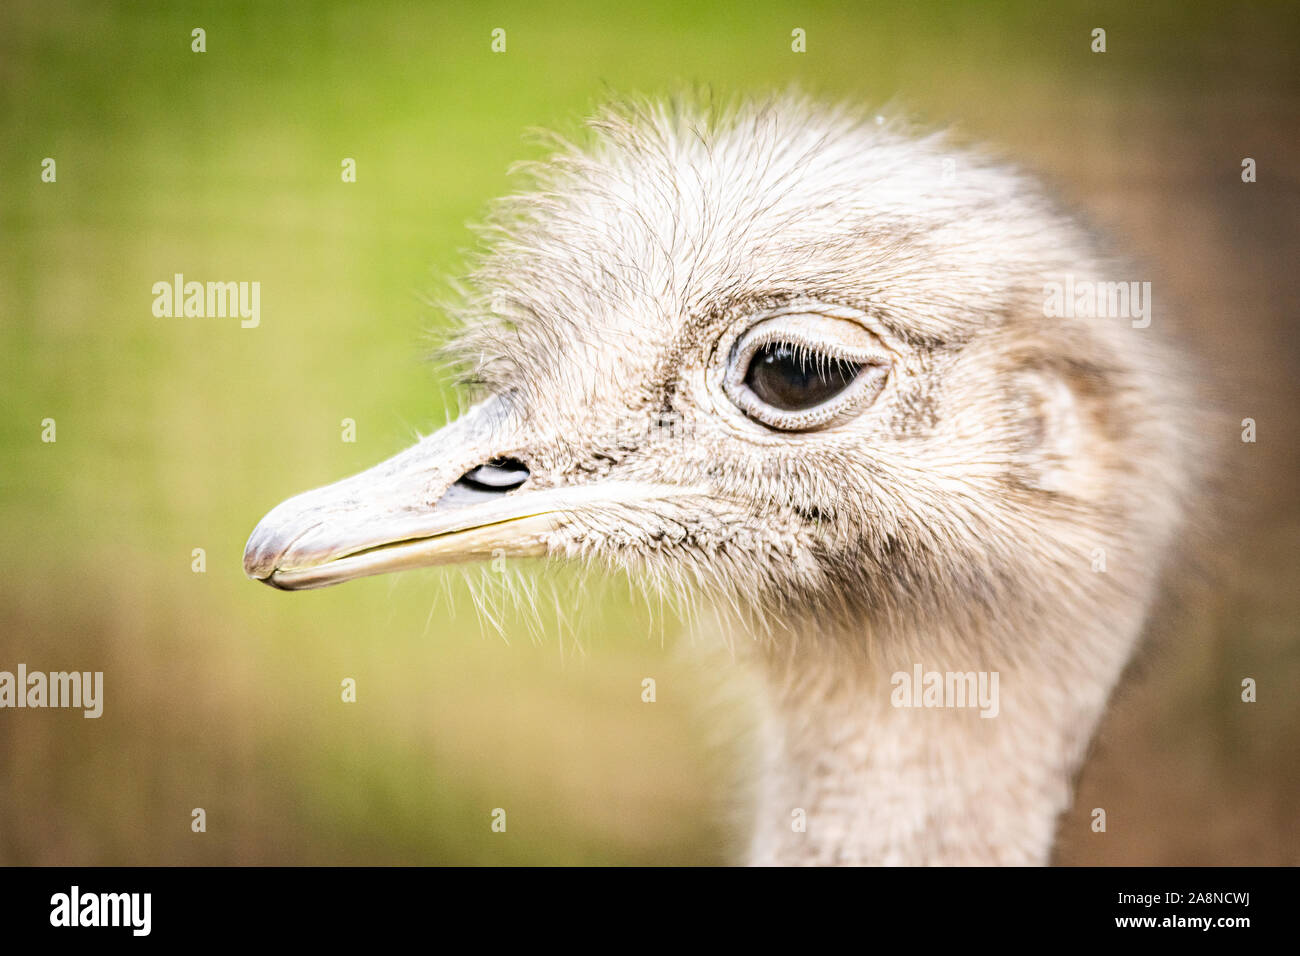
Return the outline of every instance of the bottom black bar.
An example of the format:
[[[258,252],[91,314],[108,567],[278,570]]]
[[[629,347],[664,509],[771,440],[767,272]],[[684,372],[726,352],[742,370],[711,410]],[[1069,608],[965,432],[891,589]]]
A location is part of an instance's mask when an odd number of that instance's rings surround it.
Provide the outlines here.
[[[658,933],[676,922],[691,926],[692,936],[786,929],[818,936],[835,926],[854,927],[865,942],[876,927],[919,931],[926,944],[947,938],[1035,939],[1044,928],[1068,939],[1102,937],[1151,941],[1198,935],[1228,944],[1281,931],[1295,894],[1296,870],[1283,868],[1199,869],[1176,868],[1003,870],[919,869],[782,873],[751,870],[554,870],[289,868],[16,868],[0,870],[0,910],[7,942],[23,936],[93,945],[109,941],[211,942],[284,939],[296,943],[380,939],[395,933],[416,933],[435,944],[448,933],[494,943],[509,932],[574,934],[613,923],[632,933]]]

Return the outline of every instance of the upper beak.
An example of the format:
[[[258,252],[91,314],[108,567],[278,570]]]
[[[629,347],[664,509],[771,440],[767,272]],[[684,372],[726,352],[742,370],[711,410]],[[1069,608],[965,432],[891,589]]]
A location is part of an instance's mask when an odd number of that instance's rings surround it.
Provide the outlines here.
[[[554,528],[553,501],[546,492],[503,494],[447,494],[461,475],[507,450],[517,426],[504,401],[493,399],[474,407],[458,420],[392,458],[351,478],[292,497],[271,510],[255,528],[245,548],[244,569],[249,576],[281,589],[315,588],[374,574],[414,567],[489,557],[497,553],[519,557],[546,554],[545,535]]]
[[[250,577],[285,590],[316,588],[389,571],[499,557],[538,557],[548,555],[557,529],[565,517],[591,507],[674,495],[677,489],[613,482],[537,490],[528,482],[510,492],[477,490],[457,480],[495,457],[520,454],[522,439],[519,422],[501,399],[490,399],[400,454],[349,479],[292,497],[271,510],[255,528],[245,548],[244,569]]]

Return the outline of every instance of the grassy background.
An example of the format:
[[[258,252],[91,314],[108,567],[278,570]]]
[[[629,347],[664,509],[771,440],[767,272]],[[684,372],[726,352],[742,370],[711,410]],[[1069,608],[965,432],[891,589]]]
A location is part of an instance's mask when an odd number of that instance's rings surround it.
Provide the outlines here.
[[[919,118],[995,144],[1060,185],[1064,194],[1146,254],[1175,324],[1224,372],[1228,410],[1259,421],[1260,442],[1235,449],[1233,484],[1245,505],[1224,559],[1228,572],[1128,684],[1083,777],[1078,809],[1062,823],[1061,862],[1300,862],[1300,684],[1296,422],[1300,88],[1300,18],[1290,4],[794,3],[268,3],[102,4],[8,0],[0,23],[0,668],[104,670],[107,702],[98,722],[66,712],[0,711],[0,863],[715,862],[727,858],[740,805],[729,789],[728,720],[708,702],[715,675],[670,650],[646,612],[616,592],[592,598],[581,617],[500,611],[504,634],[483,628],[458,574],[430,571],[294,596],[246,582],[239,563],[246,534],[271,504],[389,456],[456,406],[445,380],[422,363],[428,329],[443,320],[421,303],[457,270],[470,220],[510,185],[509,164],[538,154],[520,135],[538,125],[567,129],[608,91],[658,92],[703,83],[725,93],[788,85],[879,104],[897,99]],[[260,280],[263,323],[152,317],[150,286],[178,271],[193,279]],[[1234,703],[1242,675],[1261,680],[1259,705]],[[1089,834],[1086,810],[1106,806],[1110,832]],[[1239,182],[1241,156],[1259,160],[1259,183]],[[659,703],[640,703],[641,677],[657,677]],[[357,678],[359,703],[339,703],[340,679]],[[508,834],[489,832],[491,808],[508,808]],[[1089,52],[1092,27],[1108,29],[1108,53]],[[191,808],[207,809],[208,833],[190,833]],[[790,53],[791,28],[807,30],[808,53]],[[357,159],[358,182],[340,182],[341,158]],[[507,29],[507,53],[489,52],[492,28]],[[56,158],[58,183],[40,182],[40,161]],[[340,442],[340,419],[357,420],[357,443]],[[207,573],[191,573],[191,549],[206,548]],[[192,28],[207,30],[207,53],[190,52]],[[57,419],[58,443],[39,441],[45,417]]]

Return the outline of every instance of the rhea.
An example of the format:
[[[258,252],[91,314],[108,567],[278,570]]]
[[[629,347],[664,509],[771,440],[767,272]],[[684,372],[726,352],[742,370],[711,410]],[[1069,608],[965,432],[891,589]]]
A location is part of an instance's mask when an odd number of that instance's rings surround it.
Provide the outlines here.
[[[456,421],[367,472],[287,500],[264,517],[246,545],[246,574],[281,590],[309,589],[391,571],[498,556],[547,558],[631,573],[650,587],[700,595],[724,612],[708,620],[743,649],[734,666],[756,672],[763,729],[753,777],[751,863],[1034,864],[1048,862],[1058,819],[1099,718],[1144,628],[1191,511],[1195,457],[1188,376],[1150,324],[1044,309],[1048,283],[1128,281],[1133,273],[1027,175],[932,133],[792,95],[722,109],[673,101],[607,106],[590,121],[590,134],[531,168],[529,186],[494,209],[459,308],[453,348],[474,404]],[[977,677],[999,694],[993,709],[951,699]]]

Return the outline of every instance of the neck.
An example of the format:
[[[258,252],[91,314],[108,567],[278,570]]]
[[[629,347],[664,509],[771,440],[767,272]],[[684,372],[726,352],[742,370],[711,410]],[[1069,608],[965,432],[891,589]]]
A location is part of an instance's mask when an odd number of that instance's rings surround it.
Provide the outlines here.
[[[766,701],[755,836],[749,858],[755,864],[1031,864],[1047,863],[1059,814],[1071,801],[1071,781],[1127,653],[1117,654],[1114,666],[1078,667],[1062,685],[1062,661],[1039,645],[1042,660],[1054,663],[1054,673],[1030,657],[996,667],[953,653],[900,652],[891,656],[851,650],[852,645],[805,639],[765,650],[757,662]],[[957,707],[958,675],[973,673],[964,686],[977,692]],[[954,646],[953,642],[887,641],[898,648]],[[916,665],[921,665],[922,687],[914,688]],[[980,671],[984,671],[984,701],[980,701]]]

